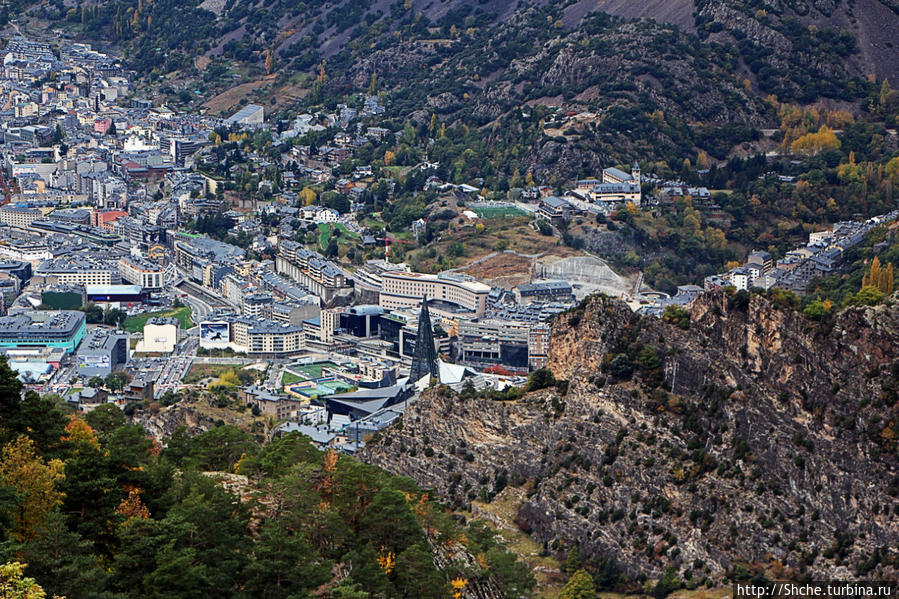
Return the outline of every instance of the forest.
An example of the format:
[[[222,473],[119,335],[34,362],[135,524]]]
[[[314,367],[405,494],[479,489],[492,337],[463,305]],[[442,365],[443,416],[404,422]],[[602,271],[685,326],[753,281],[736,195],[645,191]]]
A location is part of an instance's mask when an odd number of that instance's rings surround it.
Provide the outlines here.
[[[142,427],[130,422],[116,405],[104,404],[86,414],[73,413],[58,396],[26,393],[5,361],[0,364],[0,556],[3,584],[25,575],[49,595],[91,599],[244,597],[274,598],[329,597],[333,599],[404,598],[446,598],[467,585],[489,584],[512,596],[529,596],[535,583],[531,572],[497,541],[484,523],[454,516],[409,479],[393,476],[350,457],[317,450],[307,438],[292,433],[264,443],[235,427],[223,425],[191,437],[182,427],[163,445],[148,436]],[[435,567],[435,557],[441,557],[442,569]]]

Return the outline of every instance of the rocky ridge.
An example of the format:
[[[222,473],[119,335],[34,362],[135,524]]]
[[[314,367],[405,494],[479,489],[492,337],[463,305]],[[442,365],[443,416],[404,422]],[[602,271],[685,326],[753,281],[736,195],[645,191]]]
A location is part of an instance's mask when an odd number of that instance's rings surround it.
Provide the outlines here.
[[[896,448],[897,392],[899,385],[899,295],[887,306],[845,309],[829,326],[812,322],[764,297],[719,292],[701,296],[692,306],[688,331],[654,318],[636,316],[614,299],[595,297],[555,321],[550,369],[562,383],[506,403],[438,388],[425,394],[406,414],[402,424],[385,432],[366,449],[365,459],[431,487],[449,503],[466,507],[474,498],[489,499],[509,484],[526,490],[517,523],[550,550],[561,554],[576,543],[584,560],[616,560],[630,580],[659,576],[672,565],[682,580],[720,579],[759,572],[774,577],[831,579],[896,577],[899,536],[899,461]]]

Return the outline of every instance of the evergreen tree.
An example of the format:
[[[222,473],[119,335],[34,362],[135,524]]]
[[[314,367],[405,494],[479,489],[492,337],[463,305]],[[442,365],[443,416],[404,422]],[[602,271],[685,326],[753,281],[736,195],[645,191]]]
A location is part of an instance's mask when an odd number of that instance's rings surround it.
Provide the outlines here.
[[[570,549],[566,557],[565,572],[570,575],[572,575],[580,568],[579,547],[576,543]]]
[[[259,538],[253,547],[253,560],[248,566],[245,573],[246,581],[245,590],[249,596],[267,599],[279,599],[303,595],[331,579],[330,564],[324,560],[317,560],[308,541],[302,532],[289,528],[280,520],[269,520],[264,527]]]
[[[594,582],[592,578],[586,570],[581,569],[576,571],[562,589],[559,595],[559,599],[596,599],[596,590]]]
[[[46,591],[55,595],[88,599],[114,599],[120,596],[106,590],[110,575],[99,563],[94,551],[93,543],[82,539],[78,534],[69,530],[66,525],[65,518],[58,512],[54,512],[37,531],[37,535],[35,539],[20,546],[19,550],[28,564],[27,573],[39,580]]]
[[[412,545],[397,555],[396,562],[396,577],[395,586],[403,599],[442,599],[448,595],[448,585],[444,577],[435,567],[431,555],[420,545]]]

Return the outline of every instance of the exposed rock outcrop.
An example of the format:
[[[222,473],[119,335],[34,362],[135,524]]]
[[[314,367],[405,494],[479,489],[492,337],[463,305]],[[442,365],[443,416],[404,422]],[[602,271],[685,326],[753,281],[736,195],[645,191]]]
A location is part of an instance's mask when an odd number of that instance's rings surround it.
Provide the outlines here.
[[[722,578],[739,566],[786,578],[807,575],[820,579],[895,577],[899,539],[899,463],[896,446],[899,328],[899,296],[888,306],[847,309],[826,327],[759,296],[735,297],[719,292],[701,296],[692,306],[689,331],[633,313],[617,301],[597,296],[554,322],[551,370],[564,384],[503,403],[437,389],[426,393],[406,414],[401,424],[385,432],[366,449],[365,459],[431,487],[450,502],[463,506],[476,497],[489,497],[508,484],[528,489],[517,518],[520,526],[552,550],[564,551],[576,542],[586,558],[616,558],[630,576],[658,576],[671,564],[684,576]]]

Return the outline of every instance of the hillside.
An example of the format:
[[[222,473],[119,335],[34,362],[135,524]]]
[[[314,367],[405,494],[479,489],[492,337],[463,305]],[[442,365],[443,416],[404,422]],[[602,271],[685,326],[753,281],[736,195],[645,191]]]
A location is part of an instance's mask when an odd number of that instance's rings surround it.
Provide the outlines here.
[[[516,597],[534,587],[533,575],[480,521],[460,522],[408,479],[391,476],[350,457],[317,450],[307,437],[289,433],[264,444],[235,426],[221,424],[191,437],[184,426],[165,436],[165,449],[142,426],[129,423],[119,408],[109,403],[83,415],[71,414],[61,398],[29,392],[21,399],[21,385],[4,360],[0,362],[0,567],[0,597],[24,597],[8,594],[7,566],[11,561],[27,564],[23,571],[52,596],[91,599],[234,597],[282,599],[303,597],[348,598],[447,599],[456,588],[461,599]]]
[[[526,5],[488,1],[406,2],[312,1],[295,5],[279,0],[252,0],[188,2],[116,0],[73,9],[61,2],[36,4],[17,0],[22,29],[39,36],[57,27],[78,38],[120,51],[148,84],[147,93],[174,106],[226,114],[247,101],[265,103],[275,116],[288,117],[298,108],[332,105],[373,86],[387,96],[387,117],[425,127],[434,114],[440,122],[476,127],[496,163],[520,155],[519,170],[547,179],[593,175],[599,166],[640,159],[678,163],[701,149],[721,160],[735,147],[759,150],[757,129],[777,127],[779,120],[772,105],[761,98],[806,104],[823,101],[837,108],[861,109],[886,77],[895,82],[899,69],[894,39],[899,35],[899,14],[879,0],[792,2],[725,1],[624,3],[617,0],[531,3]],[[576,122],[560,115],[584,113]]]
[[[490,499],[508,486],[523,490],[516,522],[548,550],[562,556],[572,548],[594,569],[616,564],[630,581],[659,578],[672,565],[679,580],[719,582],[759,574],[778,579],[885,578],[896,575],[898,534],[895,525],[899,484],[896,442],[899,318],[896,296],[891,306],[847,309],[827,329],[761,296],[720,292],[699,298],[689,313],[688,331],[658,319],[634,316],[619,302],[597,296],[554,322],[550,368],[560,383],[507,403],[439,388],[430,392],[407,412],[402,426],[389,430],[367,449],[367,459],[394,472],[410,476],[457,506]]]

